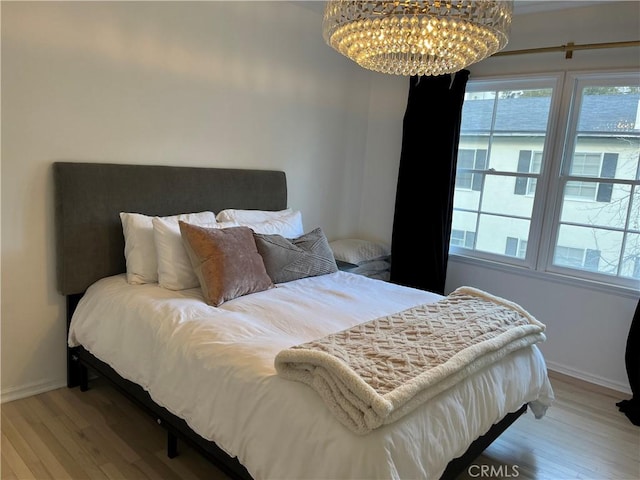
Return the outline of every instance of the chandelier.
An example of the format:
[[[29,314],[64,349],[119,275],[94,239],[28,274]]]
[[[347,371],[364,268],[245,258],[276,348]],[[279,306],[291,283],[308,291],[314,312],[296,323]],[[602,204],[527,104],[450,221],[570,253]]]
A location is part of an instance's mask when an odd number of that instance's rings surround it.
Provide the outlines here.
[[[323,37],[331,47],[367,69],[379,72],[400,75],[438,75],[456,72],[493,54],[506,46],[512,17],[513,1],[487,0],[361,1],[353,0],[333,0],[326,3],[323,21]]]

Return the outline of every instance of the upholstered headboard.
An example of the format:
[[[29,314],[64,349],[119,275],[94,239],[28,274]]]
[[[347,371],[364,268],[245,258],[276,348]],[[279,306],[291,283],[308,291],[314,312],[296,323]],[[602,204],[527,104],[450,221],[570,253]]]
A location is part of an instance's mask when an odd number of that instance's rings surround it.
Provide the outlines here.
[[[224,208],[279,210],[287,207],[286,175],[280,171],[110,164],[90,163],[56,162],[53,166],[56,226],[57,287],[61,294],[67,295],[83,293],[87,287],[101,278],[125,272],[124,241],[119,212],[131,212],[161,216],[209,210],[217,213]]]

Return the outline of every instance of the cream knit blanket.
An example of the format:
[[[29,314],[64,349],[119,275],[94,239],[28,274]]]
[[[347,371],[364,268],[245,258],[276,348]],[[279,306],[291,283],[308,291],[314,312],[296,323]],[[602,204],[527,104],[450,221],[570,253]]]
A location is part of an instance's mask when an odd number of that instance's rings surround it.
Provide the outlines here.
[[[545,340],[545,326],[516,304],[477,289],[461,287],[440,301],[422,305],[364,323],[320,339],[286,349],[278,353],[275,360],[275,366],[280,376],[305,383],[315,389],[335,416],[346,426],[357,434],[365,434],[376,428],[395,421],[426,401],[473,373],[516,350]]]

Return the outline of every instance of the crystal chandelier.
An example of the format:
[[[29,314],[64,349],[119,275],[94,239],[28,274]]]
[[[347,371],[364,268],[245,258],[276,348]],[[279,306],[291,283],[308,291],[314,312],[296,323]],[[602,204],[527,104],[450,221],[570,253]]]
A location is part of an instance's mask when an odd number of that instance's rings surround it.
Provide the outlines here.
[[[513,1],[485,0],[366,1],[348,0],[333,0],[326,3],[323,22],[323,37],[329,45],[364,68],[384,73],[403,75],[437,75],[456,72],[493,54],[506,46],[512,17]]]

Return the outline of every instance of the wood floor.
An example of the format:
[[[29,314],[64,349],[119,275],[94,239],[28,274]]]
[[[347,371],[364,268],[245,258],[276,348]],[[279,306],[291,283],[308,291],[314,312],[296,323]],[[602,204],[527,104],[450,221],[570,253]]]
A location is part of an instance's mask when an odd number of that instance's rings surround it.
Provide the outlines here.
[[[0,476],[1,480],[22,479],[123,479],[228,480],[225,475],[188,446],[179,443],[180,456],[171,460],[166,457],[166,437],[163,429],[106,383],[99,379],[93,381],[88,392],[65,388],[1,405],[1,467]],[[494,478],[528,480],[592,479],[640,480],[640,427],[633,426],[617,409],[615,404],[623,395],[561,376],[551,375],[557,401],[542,420],[536,420],[530,412],[518,419],[458,480]]]

